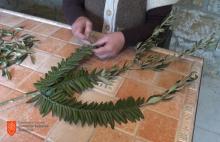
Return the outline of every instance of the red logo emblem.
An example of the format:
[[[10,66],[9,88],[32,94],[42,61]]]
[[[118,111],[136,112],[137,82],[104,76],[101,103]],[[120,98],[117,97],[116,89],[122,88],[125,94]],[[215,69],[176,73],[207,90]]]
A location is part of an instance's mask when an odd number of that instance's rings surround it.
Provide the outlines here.
[[[7,121],[7,131],[10,136],[13,136],[16,132],[16,121]]]

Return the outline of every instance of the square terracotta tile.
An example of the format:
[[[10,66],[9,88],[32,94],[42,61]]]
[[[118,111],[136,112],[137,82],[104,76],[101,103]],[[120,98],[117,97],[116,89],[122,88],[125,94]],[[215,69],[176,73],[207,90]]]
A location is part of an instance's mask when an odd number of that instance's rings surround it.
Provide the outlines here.
[[[3,103],[4,101],[8,101],[8,100],[16,98],[24,95],[24,93],[14,90],[12,90],[7,94],[2,94],[0,97],[0,102]],[[20,99],[22,100],[12,101],[11,101],[6,104],[0,106],[0,116],[1,118],[1,113],[2,113],[6,112],[4,111],[10,108],[12,108],[21,103],[24,103],[25,99]]]
[[[136,126],[137,128],[137,123],[128,122],[127,124],[120,124],[122,125],[118,124],[116,125],[116,129],[118,129],[126,132],[127,133],[131,134],[129,135],[134,135],[135,134]]]
[[[113,58],[104,60],[105,65],[103,66],[106,68],[110,68],[115,65],[119,66],[120,67],[124,67],[122,66],[126,63],[129,63],[129,61],[118,55],[119,56],[117,56]]]
[[[121,51],[121,52],[118,56],[122,57],[124,60],[133,60],[135,56],[135,52],[134,47],[130,47],[132,48],[126,48],[126,49]]]
[[[155,112],[149,110],[145,110],[144,114],[145,118],[144,120],[140,122],[137,134],[137,136],[153,142],[172,142],[175,140],[175,136],[177,127],[177,120],[167,117]]]
[[[70,29],[62,28],[60,29],[53,34],[51,35],[54,37],[62,40],[69,41],[72,37],[73,39],[73,35],[71,30]]]
[[[180,74],[174,72],[168,71],[164,71],[160,72],[157,72],[157,74],[156,78],[155,83],[158,87],[162,87],[163,88],[168,89],[175,84],[178,80],[183,79],[184,76]]]
[[[8,14],[3,14],[5,15],[1,15],[0,19],[0,23],[11,27],[14,27],[27,19],[24,18],[15,16]]]
[[[101,69],[109,69],[116,65],[118,67],[123,67],[123,66],[126,62],[128,65],[129,61],[129,60],[122,58],[124,57],[118,56],[113,58],[107,59],[103,59],[103,60],[98,58],[95,56],[94,56],[91,58],[82,65],[85,66],[87,70],[91,71],[96,68]],[[126,76],[128,72],[125,72],[119,75],[122,77]]]
[[[133,142],[134,138],[134,137],[131,136],[120,131],[114,129],[108,128],[96,128],[96,130],[91,139],[90,142]]]
[[[137,139],[133,142],[151,142],[149,141]]]
[[[2,96],[6,96],[13,90],[5,86],[1,85],[0,84],[0,100],[3,98],[1,98]],[[2,101],[0,101],[0,102],[1,102]]]
[[[34,91],[37,89],[34,87],[34,83],[35,83],[39,80],[40,80],[41,77],[43,77],[43,74],[38,72],[33,72],[27,79],[18,86],[18,90],[22,91],[21,92],[27,93],[29,92]]]
[[[154,82],[156,74],[154,71],[148,70],[132,70],[128,71],[128,72],[126,76],[126,78],[130,78],[138,81],[146,82],[146,81],[150,82]]]
[[[34,65],[31,60],[31,57],[29,56],[20,64],[23,66],[29,68],[36,71],[39,69],[37,68],[40,68],[42,64],[44,64],[46,60],[50,57],[50,54],[43,52],[42,52],[38,50],[34,50],[34,52],[32,56],[34,57],[35,61]]]
[[[41,22],[30,20],[28,19],[18,25],[16,26],[20,27],[24,28],[22,29],[30,30],[36,27],[41,24]]]
[[[43,65],[41,65],[41,66],[38,70],[38,72],[45,73],[46,73],[50,70],[51,70],[52,65],[53,66],[57,66],[57,64],[63,59],[52,55],[46,60],[45,60]]]
[[[44,23],[42,24],[37,27],[33,29],[34,32],[45,35],[51,35],[60,29],[59,27]]]
[[[182,59],[175,61],[170,64],[168,68],[169,69],[173,71],[179,72],[185,74],[189,74],[191,72],[192,64],[192,63],[186,60]]]
[[[9,80],[7,78],[0,76],[0,84],[4,85],[10,88],[14,88],[15,89],[19,84],[21,82],[27,78],[28,76],[28,75],[33,71],[29,69],[18,65],[14,65],[9,68],[9,72],[11,73],[12,78],[13,79]]]
[[[13,106],[11,107],[3,106],[8,109],[4,109],[0,111],[0,118],[6,121],[11,120],[21,121],[25,119],[24,114],[30,109],[30,105],[29,107],[26,103],[20,103],[15,105],[13,101],[12,103],[8,104],[9,105],[13,104]],[[14,92],[17,93],[19,92]]]
[[[108,65],[105,66],[105,60],[98,59],[98,58],[93,55],[92,56],[89,60],[84,63],[84,64],[87,68],[88,70],[92,70],[96,68],[106,68]]]
[[[0,118],[7,121],[8,120],[13,120],[17,121],[18,127],[19,127],[24,130],[36,133],[42,137],[46,138],[50,129],[52,128],[57,121],[59,119],[56,117],[52,117],[52,115],[51,113],[44,117],[43,118],[39,112],[38,108],[34,107],[34,104],[28,104],[24,102],[22,103],[7,109],[0,111]]]
[[[44,117],[39,113],[39,109],[35,107],[34,106],[33,104],[27,105],[29,104],[24,104],[30,108],[22,113],[24,114],[23,116],[20,120],[20,124],[18,121],[19,127],[26,129],[26,130],[34,132],[43,137],[46,138],[47,135],[51,128],[55,125],[58,120],[58,118],[57,117],[53,117],[51,113]],[[28,122],[37,125],[36,127],[31,127],[33,128],[27,127],[26,127],[25,123],[21,123],[23,122]]]
[[[66,58],[70,56],[71,54],[75,52],[78,47],[79,49],[79,46],[72,44],[68,44],[70,43],[67,44],[61,48],[60,48],[57,50],[56,50],[54,54],[58,55],[64,58]]]
[[[170,100],[163,102],[158,103],[158,104],[148,106],[147,108],[158,112],[166,115],[178,120],[180,117],[183,107],[185,96],[185,94],[180,93],[176,93],[175,95],[174,93],[174,98]],[[159,89],[155,89],[153,90],[157,90],[153,92],[154,95],[163,93],[164,91],[165,90],[161,90],[158,88]]]
[[[49,37],[44,40],[45,41],[39,42],[41,43],[37,46],[38,48],[36,49],[50,53],[53,53],[57,51],[55,50],[60,50],[65,44],[66,46],[66,43],[60,40]]]
[[[30,141],[35,142],[43,142],[45,141],[41,138],[35,135],[29,133],[25,131],[19,130],[17,130],[15,134],[13,136],[9,136],[8,134],[4,137],[1,139],[1,141],[6,142],[32,142]]]
[[[94,128],[92,127],[86,126],[82,127],[79,123],[79,125],[71,124],[71,125],[63,121],[60,121],[54,128],[51,132],[50,130],[49,140],[50,139],[55,142],[88,142],[90,137],[91,137],[94,131]]]
[[[132,79],[125,79],[124,83],[123,84],[119,90],[117,94],[117,97],[122,98],[126,98],[130,96],[134,97],[135,98],[142,97],[147,98],[152,95],[153,91],[153,89],[152,91],[153,86],[149,84],[144,84],[140,82],[136,81]]]
[[[30,31],[28,31],[29,34],[35,37],[36,40],[40,40],[36,42],[35,43],[35,47],[37,47],[41,44],[46,40],[49,38],[47,37],[49,36],[40,34]],[[34,49],[35,49],[35,48],[34,47]]]
[[[4,86],[0,86],[0,91],[1,89],[0,94],[0,102],[1,102],[14,98],[19,96],[23,94],[22,93],[9,88]],[[0,109],[1,111],[1,107],[0,105]]]

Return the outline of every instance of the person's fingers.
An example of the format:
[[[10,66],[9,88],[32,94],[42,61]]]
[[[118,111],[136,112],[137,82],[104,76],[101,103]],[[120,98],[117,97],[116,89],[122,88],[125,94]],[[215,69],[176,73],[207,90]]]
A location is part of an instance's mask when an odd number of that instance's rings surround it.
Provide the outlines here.
[[[100,56],[108,53],[108,49],[104,46],[105,47],[101,47],[93,50],[94,53],[98,56]]]
[[[81,40],[82,43],[86,45],[90,45],[92,43],[90,41],[86,40]]]
[[[75,35],[76,37],[81,39],[82,40],[86,40],[87,39],[85,35],[84,34],[84,28],[81,24],[81,26],[78,26],[74,33],[74,37]]]
[[[105,36],[96,41],[93,45],[98,47],[102,47],[103,46],[107,43],[108,40]]]
[[[100,59],[106,59],[110,57],[108,54],[103,54],[105,55],[95,55]]]
[[[77,32],[74,33],[74,36],[82,40],[86,40],[87,39],[85,35],[77,31]]]
[[[92,30],[92,23],[88,21],[87,20],[85,30],[85,34],[87,37],[88,38]]]
[[[95,56],[96,56],[101,59],[106,59],[110,57],[111,57],[111,53],[107,51],[102,50],[104,51],[100,52],[94,52]]]

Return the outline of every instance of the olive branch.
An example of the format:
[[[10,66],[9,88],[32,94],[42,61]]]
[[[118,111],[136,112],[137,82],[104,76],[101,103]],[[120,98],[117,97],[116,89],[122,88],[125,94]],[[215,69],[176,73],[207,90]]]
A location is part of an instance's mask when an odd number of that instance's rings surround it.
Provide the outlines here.
[[[151,55],[143,56],[139,58],[136,58],[133,60],[134,64],[138,65],[139,68],[136,69],[140,69],[147,70],[161,71],[168,66],[174,61],[179,59],[184,56],[186,56],[193,55],[196,51],[201,50],[203,50],[204,51],[216,46],[210,46],[217,43],[215,42],[217,41],[213,34],[212,34],[205,39],[202,39],[194,44],[191,49],[187,49],[179,53],[175,53],[172,55],[163,56],[159,55]]]
[[[24,34],[20,36],[18,36],[18,35],[22,29],[21,28],[7,29],[2,28],[1,30],[0,28],[0,69],[2,72],[2,76],[4,76],[10,79],[12,78],[10,73],[7,68],[15,64],[19,64],[22,63],[25,58],[29,55],[30,55],[32,63],[34,63],[33,51],[31,49],[34,44],[37,40],[35,40],[35,37],[28,34]]]

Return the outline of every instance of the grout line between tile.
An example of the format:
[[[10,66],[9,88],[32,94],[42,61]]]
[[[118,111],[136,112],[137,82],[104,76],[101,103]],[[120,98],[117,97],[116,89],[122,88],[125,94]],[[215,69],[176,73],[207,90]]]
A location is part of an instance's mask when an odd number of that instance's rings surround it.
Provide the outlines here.
[[[50,35],[46,35],[41,33],[37,33],[37,32],[31,30],[31,32],[36,33],[34,34],[38,34],[42,36],[46,36],[51,38],[54,39],[64,42],[71,44],[80,46],[82,44],[74,43],[76,42],[67,41],[54,37]]]
[[[34,32],[32,31],[36,29],[39,27],[45,23],[43,23],[41,22],[40,24],[36,26],[29,30],[25,30],[28,31]],[[33,21],[35,20],[30,19]],[[47,34],[47,36],[48,36],[48,35]]]
[[[165,91],[168,89],[158,86],[157,86],[155,81],[152,82],[148,81],[144,81],[132,79],[133,80],[134,80],[140,83],[144,84],[149,85],[157,89],[158,90]],[[156,74],[154,78],[157,78],[158,76],[158,74]],[[123,77],[126,79],[130,79],[132,78]],[[181,94],[183,93],[179,92],[177,92]],[[151,94],[154,95],[156,94]]]
[[[14,91],[20,92],[21,93],[25,93],[20,90],[16,88],[18,87],[14,88],[10,87],[12,86],[6,86],[2,83],[0,81],[0,85],[1,85],[10,89],[11,89],[13,90],[9,93],[12,93]],[[8,93],[8,95],[9,95],[9,94]]]
[[[116,130],[130,136],[135,137],[135,133],[131,133],[117,127],[115,127],[115,131]]]
[[[57,127],[58,127],[59,122],[60,124],[59,118],[58,121],[57,119],[55,123],[52,127],[52,129],[51,127],[47,134],[45,138],[45,140],[50,139],[50,136],[53,130]]]
[[[167,71],[178,74],[184,76],[188,75],[188,73],[183,73],[179,71],[175,71],[169,68],[166,68],[165,71]]]
[[[136,136],[135,139],[138,139],[145,142],[154,142],[147,139],[140,136]]]
[[[179,121],[179,119],[172,116],[165,114],[167,113],[160,112],[151,108],[145,108],[145,110],[143,111],[149,110],[154,112],[159,113],[159,114],[172,119]]]
[[[94,128],[94,129],[87,141],[88,142],[90,142],[95,134],[96,130],[96,128]]]
[[[35,132],[31,131],[28,130],[19,126],[16,126],[20,129],[22,129],[19,131],[24,131],[37,137],[43,140],[45,140],[45,137]]]
[[[19,82],[15,89],[16,90],[17,90],[22,93],[28,93],[21,90],[19,90],[19,86],[27,80],[28,80],[31,75],[35,73],[34,72],[31,68],[32,72],[27,76],[26,77],[26,78]],[[23,65],[22,67],[24,67]],[[27,68],[26,66],[25,68]],[[28,69],[30,69],[29,67]]]

